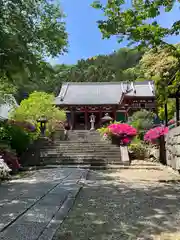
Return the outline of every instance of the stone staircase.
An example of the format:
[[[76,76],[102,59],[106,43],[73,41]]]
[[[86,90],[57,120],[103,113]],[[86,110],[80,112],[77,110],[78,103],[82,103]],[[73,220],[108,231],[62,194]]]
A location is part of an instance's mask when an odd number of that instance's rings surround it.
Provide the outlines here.
[[[43,146],[41,150],[41,162],[45,165],[72,165],[76,166],[78,165],[83,166],[99,167],[97,166],[106,167],[112,165],[118,167],[124,165],[129,165],[129,161],[123,161],[121,152],[119,147],[111,144],[110,142],[102,140],[98,132],[94,131],[84,130],[74,130],[69,132],[69,139],[65,141],[62,141],[56,138],[54,146],[51,149],[47,146]]]

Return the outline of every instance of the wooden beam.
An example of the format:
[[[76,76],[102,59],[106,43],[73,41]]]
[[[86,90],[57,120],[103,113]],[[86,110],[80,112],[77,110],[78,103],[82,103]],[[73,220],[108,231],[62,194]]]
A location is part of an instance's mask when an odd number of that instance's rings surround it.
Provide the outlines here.
[[[113,109],[113,115],[114,117],[113,116],[115,122],[116,120],[116,105]]]
[[[85,130],[89,129],[88,128],[88,110],[86,106],[85,108]]]

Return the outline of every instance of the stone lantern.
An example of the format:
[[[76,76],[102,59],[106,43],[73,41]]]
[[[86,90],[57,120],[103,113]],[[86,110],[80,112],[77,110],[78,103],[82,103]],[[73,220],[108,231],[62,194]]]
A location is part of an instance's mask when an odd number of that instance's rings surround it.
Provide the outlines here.
[[[113,119],[113,118],[110,117],[108,113],[106,113],[104,117],[101,118],[101,121],[103,125],[107,125],[114,120]]]
[[[43,116],[36,121],[39,123],[40,123],[40,127],[41,135],[44,136],[45,134],[47,120],[48,119],[44,116]]]
[[[91,129],[89,130],[94,130],[95,128],[95,121],[96,117],[93,113],[90,115],[90,119]]]

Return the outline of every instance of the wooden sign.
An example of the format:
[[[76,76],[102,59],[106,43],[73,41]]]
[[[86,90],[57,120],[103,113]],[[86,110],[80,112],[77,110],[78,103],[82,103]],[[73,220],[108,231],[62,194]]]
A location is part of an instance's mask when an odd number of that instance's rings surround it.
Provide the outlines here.
[[[93,106],[89,106],[88,109],[88,111],[99,111],[99,107]]]
[[[74,109],[77,111],[85,111],[85,107],[81,106],[77,107]]]
[[[112,109],[112,107],[110,106],[105,106],[107,107],[102,107],[102,110],[105,111],[111,111]]]

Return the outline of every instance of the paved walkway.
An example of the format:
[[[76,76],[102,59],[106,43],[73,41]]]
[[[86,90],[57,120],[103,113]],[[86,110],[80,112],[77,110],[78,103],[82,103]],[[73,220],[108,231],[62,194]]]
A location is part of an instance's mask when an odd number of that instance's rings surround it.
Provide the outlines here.
[[[0,240],[50,240],[72,206],[75,198],[81,187],[81,181],[85,178],[88,170],[58,168],[54,169],[39,170],[32,175],[32,176],[0,185]]]
[[[167,168],[155,163],[140,161],[134,161],[129,169],[102,171],[90,171],[88,180],[78,196],[75,204],[69,215],[62,224],[56,234],[53,240],[153,240],[180,240],[180,211],[180,184],[179,182],[180,176]],[[163,182],[167,180],[171,182]],[[166,234],[168,231],[168,237]]]
[[[180,228],[180,176],[170,169],[155,163],[140,161],[133,161],[131,167],[127,169],[100,171],[91,171],[74,168],[60,168],[40,170],[28,177],[2,184],[0,187],[0,239],[4,240],[96,240],[149,240],[153,239],[170,240],[170,239],[177,240],[178,232]],[[161,238],[167,231],[170,235],[166,238]],[[88,175],[88,180],[85,180]]]

